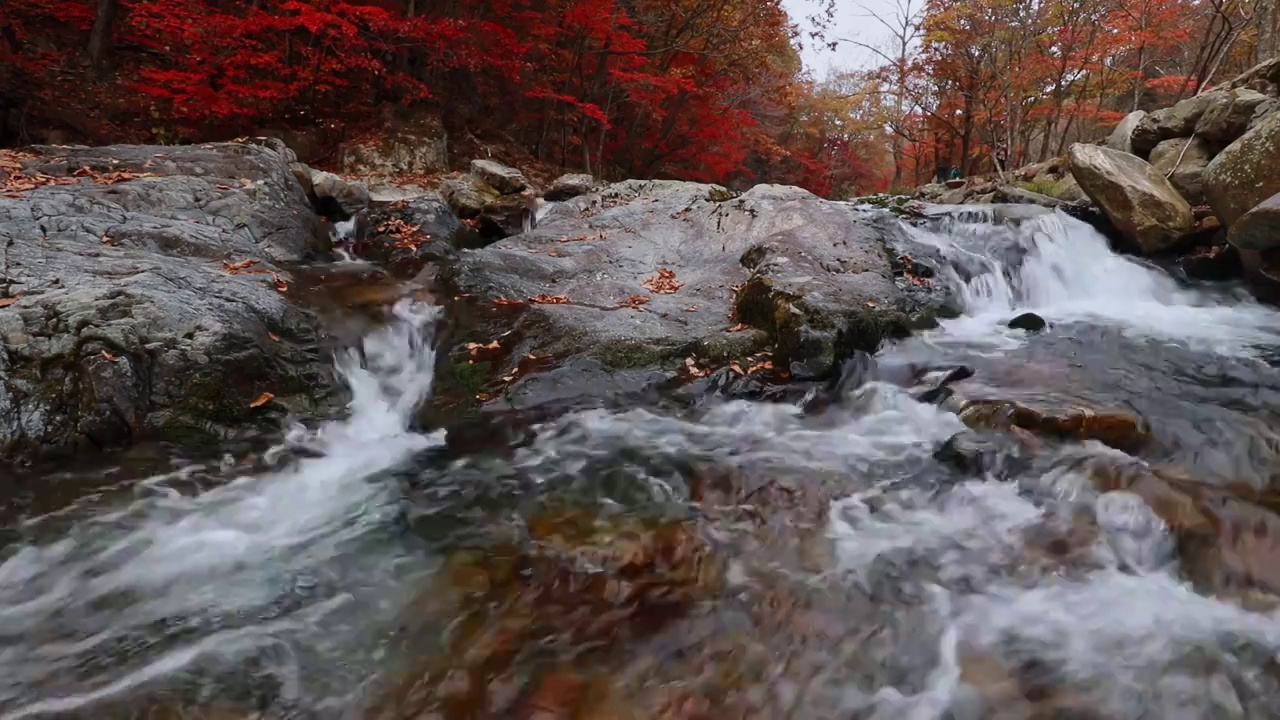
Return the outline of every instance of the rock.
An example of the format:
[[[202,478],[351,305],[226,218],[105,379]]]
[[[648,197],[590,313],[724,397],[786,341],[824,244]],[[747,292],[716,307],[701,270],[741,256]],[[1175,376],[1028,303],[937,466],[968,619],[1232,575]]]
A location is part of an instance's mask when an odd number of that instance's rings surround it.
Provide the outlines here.
[[[600,189],[601,185],[592,175],[578,173],[563,175],[555,179],[543,195],[547,201],[560,202],[592,192]]]
[[[1007,326],[1012,329],[1018,329],[1030,332],[1039,332],[1043,330],[1047,327],[1046,321],[1040,316],[1032,312],[1027,312],[1019,315],[1008,322]]]
[[[1142,417],[1119,411],[1098,411],[1086,408],[1063,410],[1038,409],[1012,401],[982,399],[963,403],[958,414],[963,423],[974,429],[999,429],[1020,428],[1040,435],[1073,440],[1095,440],[1125,452],[1133,452],[1144,446],[1150,439],[1150,429]]]
[[[340,165],[344,173],[362,175],[428,175],[447,171],[447,134],[438,115],[416,108],[401,110],[388,110],[384,115],[386,126],[372,138],[344,144],[340,151]]]
[[[1223,85],[1224,88],[1252,88],[1274,97],[1276,96],[1275,87],[1280,84],[1280,56],[1262,62],[1237,76]],[[1271,91],[1266,93],[1258,87],[1270,87]]]
[[[551,207],[535,231],[504,239],[480,251],[464,252],[443,276],[455,294],[464,294],[483,320],[469,341],[482,343],[502,335],[504,358],[494,362],[504,372],[522,358],[552,356],[551,368],[579,356],[591,357],[614,372],[625,369],[660,369],[668,378],[704,375],[736,359],[749,375],[793,367],[815,377],[831,373],[856,350],[874,352],[884,338],[905,333],[910,320],[908,300],[893,279],[886,242],[898,224],[879,221],[845,203],[826,201],[798,188],[760,185],[734,199],[720,201],[717,186],[670,181],[629,181]],[[548,369],[535,367],[515,373],[516,380]],[[760,353],[774,347],[772,358]]]
[[[482,159],[475,159],[470,162],[470,172],[476,179],[494,189],[501,195],[507,195],[520,193],[530,188],[529,183],[519,170],[490,160]]]
[[[457,237],[463,232],[462,224],[443,200],[437,197],[420,197],[378,210],[373,217],[374,234],[368,241],[355,248],[358,255],[385,265],[397,276],[409,276],[419,271],[426,263],[445,259],[453,255]]]
[[[1258,109],[1268,103],[1270,99],[1261,93],[1247,88],[1229,90],[1224,101],[1213,105],[1201,116],[1195,127],[1195,135],[1215,147],[1220,148],[1225,147],[1242,135],[1248,128]]]
[[[347,220],[370,205],[370,196],[365,184],[358,182],[350,182],[333,173],[313,170],[311,176],[312,188],[316,212],[325,217],[335,220]]]
[[[1130,113],[1123,118],[1113,131],[1106,141],[1106,147],[1116,151],[1134,154],[1134,149],[1132,141],[1132,136],[1135,130],[1148,113],[1138,110]]]
[[[1185,99],[1173,106],[1150,113],[1141,119],[1133,131],[1131,140],[1134,153],[1144,158],[1161,142],[1169,139],[1189,137],[1193,134],[1200,119],[1213,106],[1230,102],[1229,90],[1212,90],[1191,98]]]
[[[1159,143],[1150,153],[1150,163],[1153,169],[1162,176],[1167,177],[1170,183],[1190,205],[1201,205],[1204,201],[1202,179],[1204,171],[1212,157],[1209,144],[1199,138],[1177,138]]]
[[[993,195],[993,200],[1001,203],[1024,204],[1035,205],[1048,208],[1056,208],[1065,204],[1063,201],[1025,189],[1013,186],[1000,186]]]
[[[1204,173],[1203,184],[1206,200],[1220,220],[1229,228],[1249,210],[1280,191],[1280,125],[1280,113],[1272,113],[1226,148],[1210,162]]]
[[[492,240],[520,233],[522,229],[522,219],[526,204],[526,194],[503,195],[491,186],[470,174],[451,177],[442,183],[441,191],[450,208],[463,220],[475,220],[481,235],[487,239]]]
[[[1235,247],[1242,250],[1265,251],[1280,248],[1280,194],[1275,194],[1243,215],[1230,229],[1227,236],[1228,241]]]
[[[1179,259],[1179,267],[1188,278],[1209,281],[1224,281],[1240,276],[1242,269],[1240,253],[1236,248],[1225,243],[1212,246],[1200,248],[1195,252]]]
[[[1135,243],[1147,254],[1156,253],[1169,248],[1190,234],[1195,222],[1190,206],[1166,179],[1145,162],[1135,156],[1101,147],[1076,143],[1069,152],[1072,174],[1088,197],[1103,210],[1116,229],[1126,238]]]
[[[962,188],[966,185],[967,180],[959,178],[952,178],[954,179],[949,179],[944,182],[945,187],[952,190]]]
[[[943,205],[956,205],[964,203],[965,199],[970,195],[969,189],[963,185],[947,190],[937,197],[936,203]]]
[[[85,449],[119,447],[156,432],[175,442],[222,435],[256,420],[277,428],[280,408],[308,409],[330,386],[328,365],[318,351],[318,324],[313,315],[296,307],[275,286],[270,271],[289,277],[280,266],[327,252],[327,238],[283,156],[265,147],[229,143],[194,146],[135,146],[35,148],[29,171],[67,178],[82,168],[105,175],[124,171],[154,175],[112,184],[47,185],[16,198],[0,197],[0,246],[6,247],[3,293],[15,302],[0,309],[0,457],[9,460]],[[265,392],[276,400],[254,409],[249,406]],[[227,268],[254,262],[236,274]]]
[[[946,186],[940,183],[930,183],[917,188],[913,194],[913,198],[929,202],[936,202],[946,190]]]

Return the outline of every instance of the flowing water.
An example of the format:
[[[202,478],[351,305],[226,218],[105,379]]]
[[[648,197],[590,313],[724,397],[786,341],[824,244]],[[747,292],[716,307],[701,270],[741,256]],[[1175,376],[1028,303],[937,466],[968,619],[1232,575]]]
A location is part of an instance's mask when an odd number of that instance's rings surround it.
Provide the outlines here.
[[[971,366],[977,374],[953,386],[969,398],[996,398],[1040,406],[1128,410],[1149,420],[1153,438],[1136,457],[1093,442],[991,441],[977,466],[942,462],[939,447],[967,428],[953,412],[914,400],[906,387],[873,380],[816,415],[791,405],[735,400],[682,408],[584,409],[536,427],[514,442],[463,457],[442,451],[443,436],[409,431],[414,408],[430,394],[435,308],[403,302],[386,325],[337,362],[354,398],[348,415],[311,429],[293,428],[257,470],[191,464],[145,480],[130,477],[54,510],[22,517],[0,559],[0,719],[51,717],[359,717],[378,717],[803,718],[1260,718],[1280,716],[1280,618],[1270,600],[1280,586],[1280,524],[1263,499],[1280,464],[1274,409],[1280,407],[1280,315],[1231,289],[1183,284],[1156,267],[1114,254],[1092,228],[1059,214],[1005,223],[982,217],[945,219],[908,232],[945,262],[940,279],[956,285],[964,314],[880,352],[880,365]],[[630,574],[625,614],[606,606],[582,566],[621,552],[625,566],[680,572],[684,551],[635,549],[653,528],[685,527],[707,553],[695,576],[644,582]],[[531,546],[556,549],[578,564],[540,586],[537,563],[519,565]],[[1023,310],[1041,314],[1050,328],[1034,336],[1004,325]],[[556,512],[580,515],[591,533],[545,528]],[[1099,482],[1103,476],[1129,478],[1129,491]],[[574,555],[574,541],[602,552]]]

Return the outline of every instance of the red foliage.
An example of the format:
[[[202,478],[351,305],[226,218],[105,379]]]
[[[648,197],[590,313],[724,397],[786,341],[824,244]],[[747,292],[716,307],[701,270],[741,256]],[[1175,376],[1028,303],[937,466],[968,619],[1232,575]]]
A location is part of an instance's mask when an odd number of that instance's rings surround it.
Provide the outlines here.
[[[611,176],[664,176],[731,183],[767,180],[795,181],[820,192],[830,191],[832,174],[860,165],[860,158],[846,149],[808,146],[789,140],[810,87],[800,76],[787,17],[776,0],[483,0],[456,2],[403,0],[121,0],[105,68],[88,68],[84,52],[99,0],[6,0],[0,23],[0,79],[0,96],[7,93],[42,123],[84,141],[220,139],[268,128],[338,127],[348,134],[373,126],[385,106],[432,103],[455,131],[504,133],[545,162]]]

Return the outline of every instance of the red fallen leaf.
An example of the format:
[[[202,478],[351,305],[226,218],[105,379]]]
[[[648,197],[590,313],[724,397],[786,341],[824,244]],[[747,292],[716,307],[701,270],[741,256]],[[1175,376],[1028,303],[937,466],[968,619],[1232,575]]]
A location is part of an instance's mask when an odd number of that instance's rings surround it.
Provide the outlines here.
[[[642,287],[647,289],[654,293],[663,294],[673,294],[683,287],[683,283],[677,282],[675,272],[667,268],[659,268],[655,276],[647,279],[641,282]]]
[[[279,276],[277,273],[271,272],[274,286],[277,291],[283,293],[287,293],[289,289],[289,285],[287,281]]]
[[[576,242],[585,241],[592,239],[590,235],[580,235],[578,236],[572,236],[574,237],[564,236],[559,238],[557,242],[562,243]]]
[[[537,361],[553,358],[553,355],[548,353],[539,355],[535,354],[529,354],[525,357],[530,360]]]
[[[486,402],[492,399],[498,395],[495,393],[481,392],[483,393],[478,393],[475,397],[478,401],[482,402]]]
[[[214,189],[225,191],[233,190],[231,186],[223,184],[216,184]]]
[[[733,361],[728,364],[727,368],[739,375],[744,375],[748,374],[745,372],[737,361]]]
[[[569,298],[564,295],[558,295],[541,294],[528,298],[528,301],[535,304],[565,304],[569,303]]]
[[[268,333],[268,338],[275,342],[280,342],[280,339],[276,334],[272,333]]]
[[[741,283],[733,285],[728,288],[735,294],[741,291],[745,287],[745,283]]]
[[[642,309],[642,306],[650,302],[651,296],[647,295],[634,295],[622,300],[619,304],[620,307],[627,307],[635,309]]]
[[[105,350],[101,351],[101,356],[108,361],[113,362],[117,362],[117,357]]]
[[[262,406],[273,400],[275,396],[269,392],[263,392],[248,406],[251,408],[257,408]]]
[[[691,305],[681,308],[685,312],[695,312],[699,310],[699,305]]]
[[[241,271],[258,264],[260,261],[251,259],[233,263],[223,261],[223,267],[225,271],[231,274],[237,274]]]
[[[19,297],[10,297],[6,298],[0,298],[0,308],[8,307],[18,302]]]
[[[493,300],[493,304],[500,306],[508,306],[521,305],[525,304],[525,300],[513,299],[509,299],[504,297],[500,297]]]
[[[739,323],[727,329],[726,332],[733,333],[749,330],[752,327],[744,323]]]
[[[246,187],[252,184],[254,182],[247,178],[240,178],[239,181],[241,186]]]
[[[704,377],[710,374],[710,370],[699,366],[697,359],[691,356],[684,359],[684,370],[687,375],[692,378],[699,378]]]

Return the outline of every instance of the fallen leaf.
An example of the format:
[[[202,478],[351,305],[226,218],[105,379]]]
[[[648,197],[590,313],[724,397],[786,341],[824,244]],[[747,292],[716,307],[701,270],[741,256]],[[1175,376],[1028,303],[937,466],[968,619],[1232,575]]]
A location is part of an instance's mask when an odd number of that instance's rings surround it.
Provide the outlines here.
[[[870,300],[865,302],[866,307],[871,308],[875,308],[877,307],[877,303],[875,303],[875,302]]]
[[[529,354],[525,357],[530,360],[537,361],[548,359],[554,356],[548,353],[539,355],[537,354]]]
[[[733,333],[749,330],[752,327],[744,323],[739,323],[727,329],[726,332]]]
[[[742,368],[740,364],[736,361],[731,361],[727,367],[732,371],[739,375],[745,375],[747,374]]]
[[[104,349],[101,353],[102,357],[108,361],[113,362],[117,362],[117,357]]]
[[[627,307],[635,309],[642,309],[642,306],[650,302],[651,296],[647,295],[633,295],[623,300],[618,304],[622,307]]]
[[[101,244],[106,245],[113,245],[113,240],[108,233],[103,233],[100,239]]]
[[[508,306],[521,305],[525,304],[525,300],[511,299],[503,297],[500,297],[493,300],[493,304],[500,306]]]
[[[225,271],[231,274],[237,274],[241,271],[258,264],[260,261],[251,259],[233,263],[223,261],[223,267]]]
[[[232,190],[231,186],[223,184],[217,184],[214,189],[218,190],[227,191]]]
[[[695,312],[699,310],[699,305],[691,305],[681,308],[685,312]]]
[[[242,186],[247,187],[253,183],[253,181],[247,178],[241,178],[239,181]]]
[[[273,333],[268,333],[268,338],[275,342],[280,342],[280,337]]]
[[[642,281],[641,285],[652,292],[660,294],[672,294],[678,291],[684,284],[675,280],[676,276],[675,272],[667,268],[659,268],[655,276]]]
[[[692,378],[699,378],[704,377],[710,374],[710,370],[699,366],[699,361],[695,358],[691,356],[684,359],[684,370],[687,375]]]
[[[272,272],[271,274],[273,279],[274,286],[277,291],[283,293],[287,293],[289,289],[289,285],[287,281],[279,276],[277,273]]]
[[[569,303],[569,298],[564,295],[559,295],[539,294],[528,299],[530,303],[539,304],[565,304]]]
[[[255,408],[263,406],[274,399],[274,394],[267,392],[263,392],[248,406],[251,408]]]
[[[490,354],[494,351],[501,349],[500,343],[495,340],[484,344],[472,342],[466,343],[464,346],[471,358],[478,358],[483,355]]]
[[[570,236],[563,236],[558,239],[558,242],[563,243],[586,241],[592,239],[589,235]]]
[[[9,297],[7,298],[0,298],[0,308],[8,307],[18,302],[19,298],[17,297]]]

